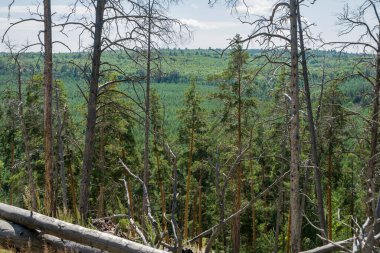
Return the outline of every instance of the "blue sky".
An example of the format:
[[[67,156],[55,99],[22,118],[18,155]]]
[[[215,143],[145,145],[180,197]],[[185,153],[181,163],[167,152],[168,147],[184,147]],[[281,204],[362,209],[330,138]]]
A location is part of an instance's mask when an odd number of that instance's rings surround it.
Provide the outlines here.
[[[208,6],[208,0],[183,0],[178,4],[170,8],[170,15],[181,20],[190,26],[193,33],[192,39],[175,46],[185,48],[223,48],[227,46],[228,40],[238,33],[244,36],[249,34],[251,30],[251,26],[241,24],[237,19],[238,14],[223,4],[223,0],[221,0],[212,7]],[[336,41],[339,28],[336,24],[336,16],[342,9],[345,3],[355,6],[362,1],[354,0],[318,0],[315,4],[309,8],[304,7],[302,10],[304,16],[311,22],[317,24],[313,29],[315,34],[322,33],[323,38],[327,41]],[[9,39],[15,43],[25,43],[26,40],[31,43],[35,41],[38,31],[42,27],[38,24],[30,23],[28,24],[20,25],[12,30],[9,34]],[[246,0],[250,7],[249,11],[253,14],[268,15],[270,8],[275,0]],[[16,0],[11,15],[11,20],[26,16],[28,7],[42,0]],[[0,0],[0,33],[2,35],[8,25],[7,17],[8,13],[7,6],[12,0]],[[67,4],[71,3],[71,0],[51,0],[53,11],[62,12]],[[69,38],[65,38],[57,35],[57,38],[65,41],[72,45],[76,43],[77,39],[75,33]],[[238,6],[238,12],[243,10],[243,6]],[[4,46],[0,46],[0,51],[4,51]],[[56,51],[64,50],[56,48]]]

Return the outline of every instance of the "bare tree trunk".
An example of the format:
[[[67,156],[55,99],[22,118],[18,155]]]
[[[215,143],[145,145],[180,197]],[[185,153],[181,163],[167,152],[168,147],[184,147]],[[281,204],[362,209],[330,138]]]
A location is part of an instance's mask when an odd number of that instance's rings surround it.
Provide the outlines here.
[[[53,175],[53,145],[52,122],[52,60],[52,29],[51,8],[51,4],[50,0],[44,0],[44,51],[44,83],[45,87],[44,104],[44,143],[45,165],[45,198],[44,196],[45,211],[47,215],[52,216],[53,214],[54,206]]]
[[[302,26],[300,8],[298,5],[298,13],[297,17],[298,21],[300,42],[300,46],[302,61],[302,70],[304,82],[305,97],[307,109],[308,117],[308,124],[310,135],[311,151],[311,155],[314,171],[315,190],[317,199],[317,208],[320,227],[324,232],[325,234],[321,236],[325,237],[327,233],[323,200],[323,195],[321,179],[321,174],[319,166],[319,162],[317,144],[317,137],[316,133],[311,100],[309,80],[308,69],[306,55],[306,50],[304,44],[304,42]]]
[[[92,66],[90,82],[90,87],[88,99],[85,144],[83,159],[82,176],[80,186],[80,195],[79,206],[81,218],[84,223],[87,223],[88,215],[89,188],[90,182],[90,177],[93,165],[93,159],[94,153],[96,117],[96,109],[99,77],[101,58],[102,39],[102,34],[104,18],[104,12],[106,0],[97,0],[96,10],[95,25],[94,42],[92,57]]]
[[[144,166],[143,179],[144,183],[149,191],[149,176],[150,172],[149,159],[149,143],[150,121],[150,95],[151,73],[151,26],[152,18],[151,20],[152,10],[152,4],[150,0],[148,2],[149,5],[148,10],[148,32],[147,37],[148,35],[147,48],[147,63],[146,67],[147,69],[146,86],[145,109],[145,131],[144,154]],[[144,191],[143,195],[143,199],[142,210],[143,212],[142,223],[143,229],[145,226],[145,217],[148,211],[147,202],[147,197]]]
[[[371,134],[370,157],[365,175],[366,189],[367,187],[366,196],[366,215],[369,220],[369,224],[366,229],[366,233],[368,234],[367,242],[364,247],[363,250],[364,253],[368,253],[372,252],[372,247],[374,243],[374,233],[373,231],[375,222],[375,203],[376,199],[375,194],[375,173],[377,165],[378,147],[377,148],[378,142],[379,114],[380,77],[380,44],[377,52],[376,65],[376,78],[374,86],[373,109],[372,113],[371,128]]]
[[[63,128],[63,119],[60,108],[59,93],[59,88],[57,87],[55,88],[56,94],[56,104],[57,116],[58,132],[57,130],[58,138],[58,155],[59,159],[58,163],[60,167],[61,182],[62,190],[62,199],[64,211],[65,215],[68,211],[67,189],[66,176],[66,174],[64,160],[64,155],[63,140],[62,136]]]
[[[291,95],[291,111],[290,134],[290,149],[291,153],[290,170],[290,197],[291,221],[291,243],[290,247],[292,253],[299,252],[301,226],[299,225],[300,209],[299,179],[300,178],[299,171],[300,150],[299,123],[299,108],[298,65],[298,39],[297,32],[298,34],[297,25],[297,0],[290,0],[290,23],[291,45],[291,85],[290,89]]]
[[[184,240],[187,240],[188,236],[188,221],[189,205],[190,189],[191,169],[193,153],[194,137],[194,122],[191,127],[190,132],[189,151],[188,162],[186,186],[186,193],[185,208],[184,225],[183,230],[184,228]]]

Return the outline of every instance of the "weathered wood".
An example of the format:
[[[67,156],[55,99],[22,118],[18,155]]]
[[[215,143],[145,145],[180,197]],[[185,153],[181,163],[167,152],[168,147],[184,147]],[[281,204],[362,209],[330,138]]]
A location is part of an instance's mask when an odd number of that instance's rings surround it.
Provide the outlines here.
[[[86,245],[113,253],[164,253],[165,251],[149,247],[129,240],[105,233],[90,229],[77,225],[72,224],[56,219],[34,212],[23,209],[5,204],[0,203],[0,218],[20,224],[30,229],[36,229],[41,231],[46,234],[54,235],[60,238]]]
[[[87,253],[97,253],[106,252],[87,246],[83,245],[73,242],[61,239],[57,237],[49,235],[45,235],[40,232],[36,230],[32,230],[20,225],[10,222],[4,220],[0,220],[0,245],[2,248],[14,250],[19,251],[24,251],[28,252],[37,253],[44,252],[47,248],[51,252],[64,252]]]
[[[343,241],[332,243],[327,244],[323,246],[319,247],[307,251],[299,252],[302,253],[326,253],[342,250],[342,247],[348,248],[352,246],[353,240],[353,238],[350,238]]]
[[[344,248],[350,249],[351,247],[352,249],[354,237],[347,239],[342,241],[334,242],[327,244],[323,246],[319,247],[310,250],[299,252],[302,253],[328,253],[336,251],[342,250],[342,246]],[[380,239],[380,234],[376,234],[378,235],[374,236],[374,240],[378,242]],[[356,250],[352,250],[353,253],[357,252]]]

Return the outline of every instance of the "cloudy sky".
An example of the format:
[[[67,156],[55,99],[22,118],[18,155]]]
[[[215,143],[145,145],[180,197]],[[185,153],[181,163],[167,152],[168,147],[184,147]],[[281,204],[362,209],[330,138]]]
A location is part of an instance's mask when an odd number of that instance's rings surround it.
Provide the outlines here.
[[[238,6],[237,11],[233,11],[223,4],[223,0],[220,0],[211,7],[208,4],[208,0],[183,0],[177,5],[172,7],[170,11],[170,15],[181,20],[185,23],[189,25],[193,33],[192,39],[175,46],[185,48],[223,48],[227,46],[228,40],[238,33],[244,36],[249,34],[251,30],[251,26],[242,24],[236,19],[239,11],[243,12],[247,10],[242,6]],[[336,16],[342,9],[345,3],[355,6],[362,1],[354,0],[318,0],[311,8],[302,8],[303,15],[307,17],[308,21],[317,24],[313,29],[315,33],[321,33],[323,38],[328,41],[336,41],[339,28],[336,24]],[[28,9],[33,5],[43,0],[16,0],[9,17],[7,6],[12,0],[0,0],[0,34],[2,35],[8,26],[10,21],[14,21],[21,17],[27,17]],[[26,23],[13,28],[8,34],[8,38],[14,43],[36,42],[38,31],[41,30],[41,24],[31,23]],[[249,13],[260,15],[269,15],[272,4],[276,0],[244,0],[249,4]],[[53,12],[61,13],[65,11],[66,5],[72,2],[72,0],[51,0]],[[74,33],[68,38],[57,36],[57,39],[63,40],[71,45],[77,44],[77,34]],[[4,46],[0,46],[0,51],[5,51]],[[57,46],[56,52],[64,49]]]

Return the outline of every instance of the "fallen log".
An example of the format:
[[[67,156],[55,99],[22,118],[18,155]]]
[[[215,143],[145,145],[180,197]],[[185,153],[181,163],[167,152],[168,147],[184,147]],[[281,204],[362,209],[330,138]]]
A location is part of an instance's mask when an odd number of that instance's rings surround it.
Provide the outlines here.
[[[98,249],[93,248],[73,242],[61,239],[54,236],[43,234],[36,230],[32,230],[20,225],[10,222],[4,220],[0,220],[0,246],[5,249],[24,252],[39,253],[48,251],[49,252],[57,252],[80,253],[98,253],[105,252]]]
[[[166,251],[157,249],[134,242],[129,240],[105,233],[79,226],[37,213],[2,203],[0,203],[0,218],[22,225],[30,229],[35,229],[47,234],[88,246],[112,253],[165,253]]]
[[[342,248],[352,248],[354,239],[356,239],[353,237],[342,241],[334,242],[332,242],[328,244],[309,250],[300,252],[301,253],[328,253],[336,251],[342,250]],[[380,234],[377,234],[375,237],[375,241],[379,241],[380,239]]]

